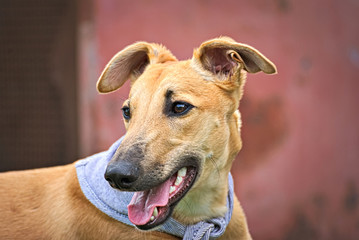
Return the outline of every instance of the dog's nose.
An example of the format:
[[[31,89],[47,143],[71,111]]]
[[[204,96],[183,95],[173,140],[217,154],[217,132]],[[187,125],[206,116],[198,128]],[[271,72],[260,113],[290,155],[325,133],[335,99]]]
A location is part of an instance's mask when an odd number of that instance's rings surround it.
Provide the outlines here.
[[[122,162],[124,163],[109,164],[106,170],[105,174],[105,178],[109,183],[112,187],[117,188],[123,190],[130,190],[135,184],[140,175],[140,172],[139,167],[135,166],[131,163],[127,162]]]

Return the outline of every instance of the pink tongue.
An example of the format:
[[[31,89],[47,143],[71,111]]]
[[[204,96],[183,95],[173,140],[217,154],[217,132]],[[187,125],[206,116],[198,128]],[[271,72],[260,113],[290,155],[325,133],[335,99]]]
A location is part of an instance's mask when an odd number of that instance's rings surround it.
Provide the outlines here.
[[[169,196],[169,189],[172,181],[170,179],[160,185],[159,186],[149,190],[141,192],[136,192],[133,196],[131,201],[128,206],[128,213],[129,219],[133,224],[138,225],[144,225],[149,222],[152,215],[155,207],[166,206],[168,202]]]

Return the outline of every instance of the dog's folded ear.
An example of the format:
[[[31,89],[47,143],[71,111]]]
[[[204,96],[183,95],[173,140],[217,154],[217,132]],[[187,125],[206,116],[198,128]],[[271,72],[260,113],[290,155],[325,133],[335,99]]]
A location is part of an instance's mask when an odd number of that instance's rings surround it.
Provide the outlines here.
[[[163,63],[169,61],[177,61],[177,59],[173,56],[171,52],[161,45],[144,42],[138,42],[131,45],[119,52],[112,58],[103,71],[97,83],[97,90],[101,93],[106,93],[114,91],[121,87],[129,78],[132,81],[136,80],[144,71],[147,65],[157,63]]]
[[[223,76],[233,75],[236,70],[242,68],[250,73],[255,73],[261,71],[268,74],[273,74],[277,72],[276,67],[273,63],[257,50],[250,46],[236,42],[232,39],[228,37],[222,37],[203,42],[200,47],[194,51],[193,60],[207,70],[212,72],[214,74],[219,74]]]

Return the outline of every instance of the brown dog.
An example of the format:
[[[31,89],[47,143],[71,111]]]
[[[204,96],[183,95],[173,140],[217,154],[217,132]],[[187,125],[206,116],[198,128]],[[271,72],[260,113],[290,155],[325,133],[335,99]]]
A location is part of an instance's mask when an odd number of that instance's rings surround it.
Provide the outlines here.
[[[246,72],[253,73],[261,71],[268,74],[276,73],[276,66],[251,46],[238,43],[229,38],[223,37],[205,42],[195,51],[192,60],[178,61],[164,46],[143,42],[139,42],[129,46],[114,56],[103,72],[97,84],[98,92],[105,93],[113,91],[121,87],[127,79],[131,79],[132,86],[129,98],[123,105],[123,114],[127,131],[126,136],[107,167],[105,178],[113,188],[137,193],[129,207],[130,220],[140,229],[147,230],[155,228],[171,217],[186,225],[213,218],[222,216],[227,212],[228,176],[233,161],[242,146],[240,135],[241,120],[238,109],[246,77]],[[66,166],[35,170],[12,172],[0,174],[0,239],[177,239],[177,237],[158,231],[141,231],[115,220],[99,210],[86,199],[79,184],[74,163]],[[243,211],[235,195],[234,206],[231,219],[221,239],[251,239]],[[158,190],[159,198],[171,198],[165,200],[167,205],[147,213],[143,213],[136,211],[142,200],[151,189],[161,189],[163,185],[171,186],[170,193]],[[180,184],[174,181],[179,177]]]

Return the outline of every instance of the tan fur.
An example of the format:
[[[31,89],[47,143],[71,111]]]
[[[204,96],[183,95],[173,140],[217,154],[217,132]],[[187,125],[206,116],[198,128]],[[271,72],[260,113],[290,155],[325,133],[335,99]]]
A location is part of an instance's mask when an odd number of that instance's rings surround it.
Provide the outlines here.
[[[241,121],[238,109],[246,77],[246,72],[255,72],[276,73],[275,66],[255,49],[247,45],[237,43],[229,38],[218,38],[205,42],[195,51],[192,60],[178,61],[164,46],[142,42],[136,43],[119,52],[108,64],[102,74],[97,85],[99,91],[104,93],[113,91],[121,87],[126,80],[131,78],[132,84],[129,100],[123,104],[130,104],[132,109],[131,121],[124,121],[128,132],[120,148],[124,151],[140,141],[146,146],[146,155],[142,165],[146,169],[150,169],[156,164],[162,164],[161,174],[165,176],[178,164],[179,156],[196,153],[201,160],[200,176],[187,194],[174,209],[173,217],[184,224],[190,224],[198,221],[220,216],[226,212],[227,177],[235,157],[242,145],[240,134]],[[83,195],[78,183],[74,164],[65,166],[0,174],[0,239],[177,239],[170,235],[154,231],[150,232],[142,232],[114,220],[98,210]],[[233,216],[222,239],[251,239],[243,211],[235,196]],[[189,102],[196,107],[183,117],[170,118],[163,113],[164,98],[169,89],[173,91],[172,99]],[[223,61],[230,64],[216,64]]]

